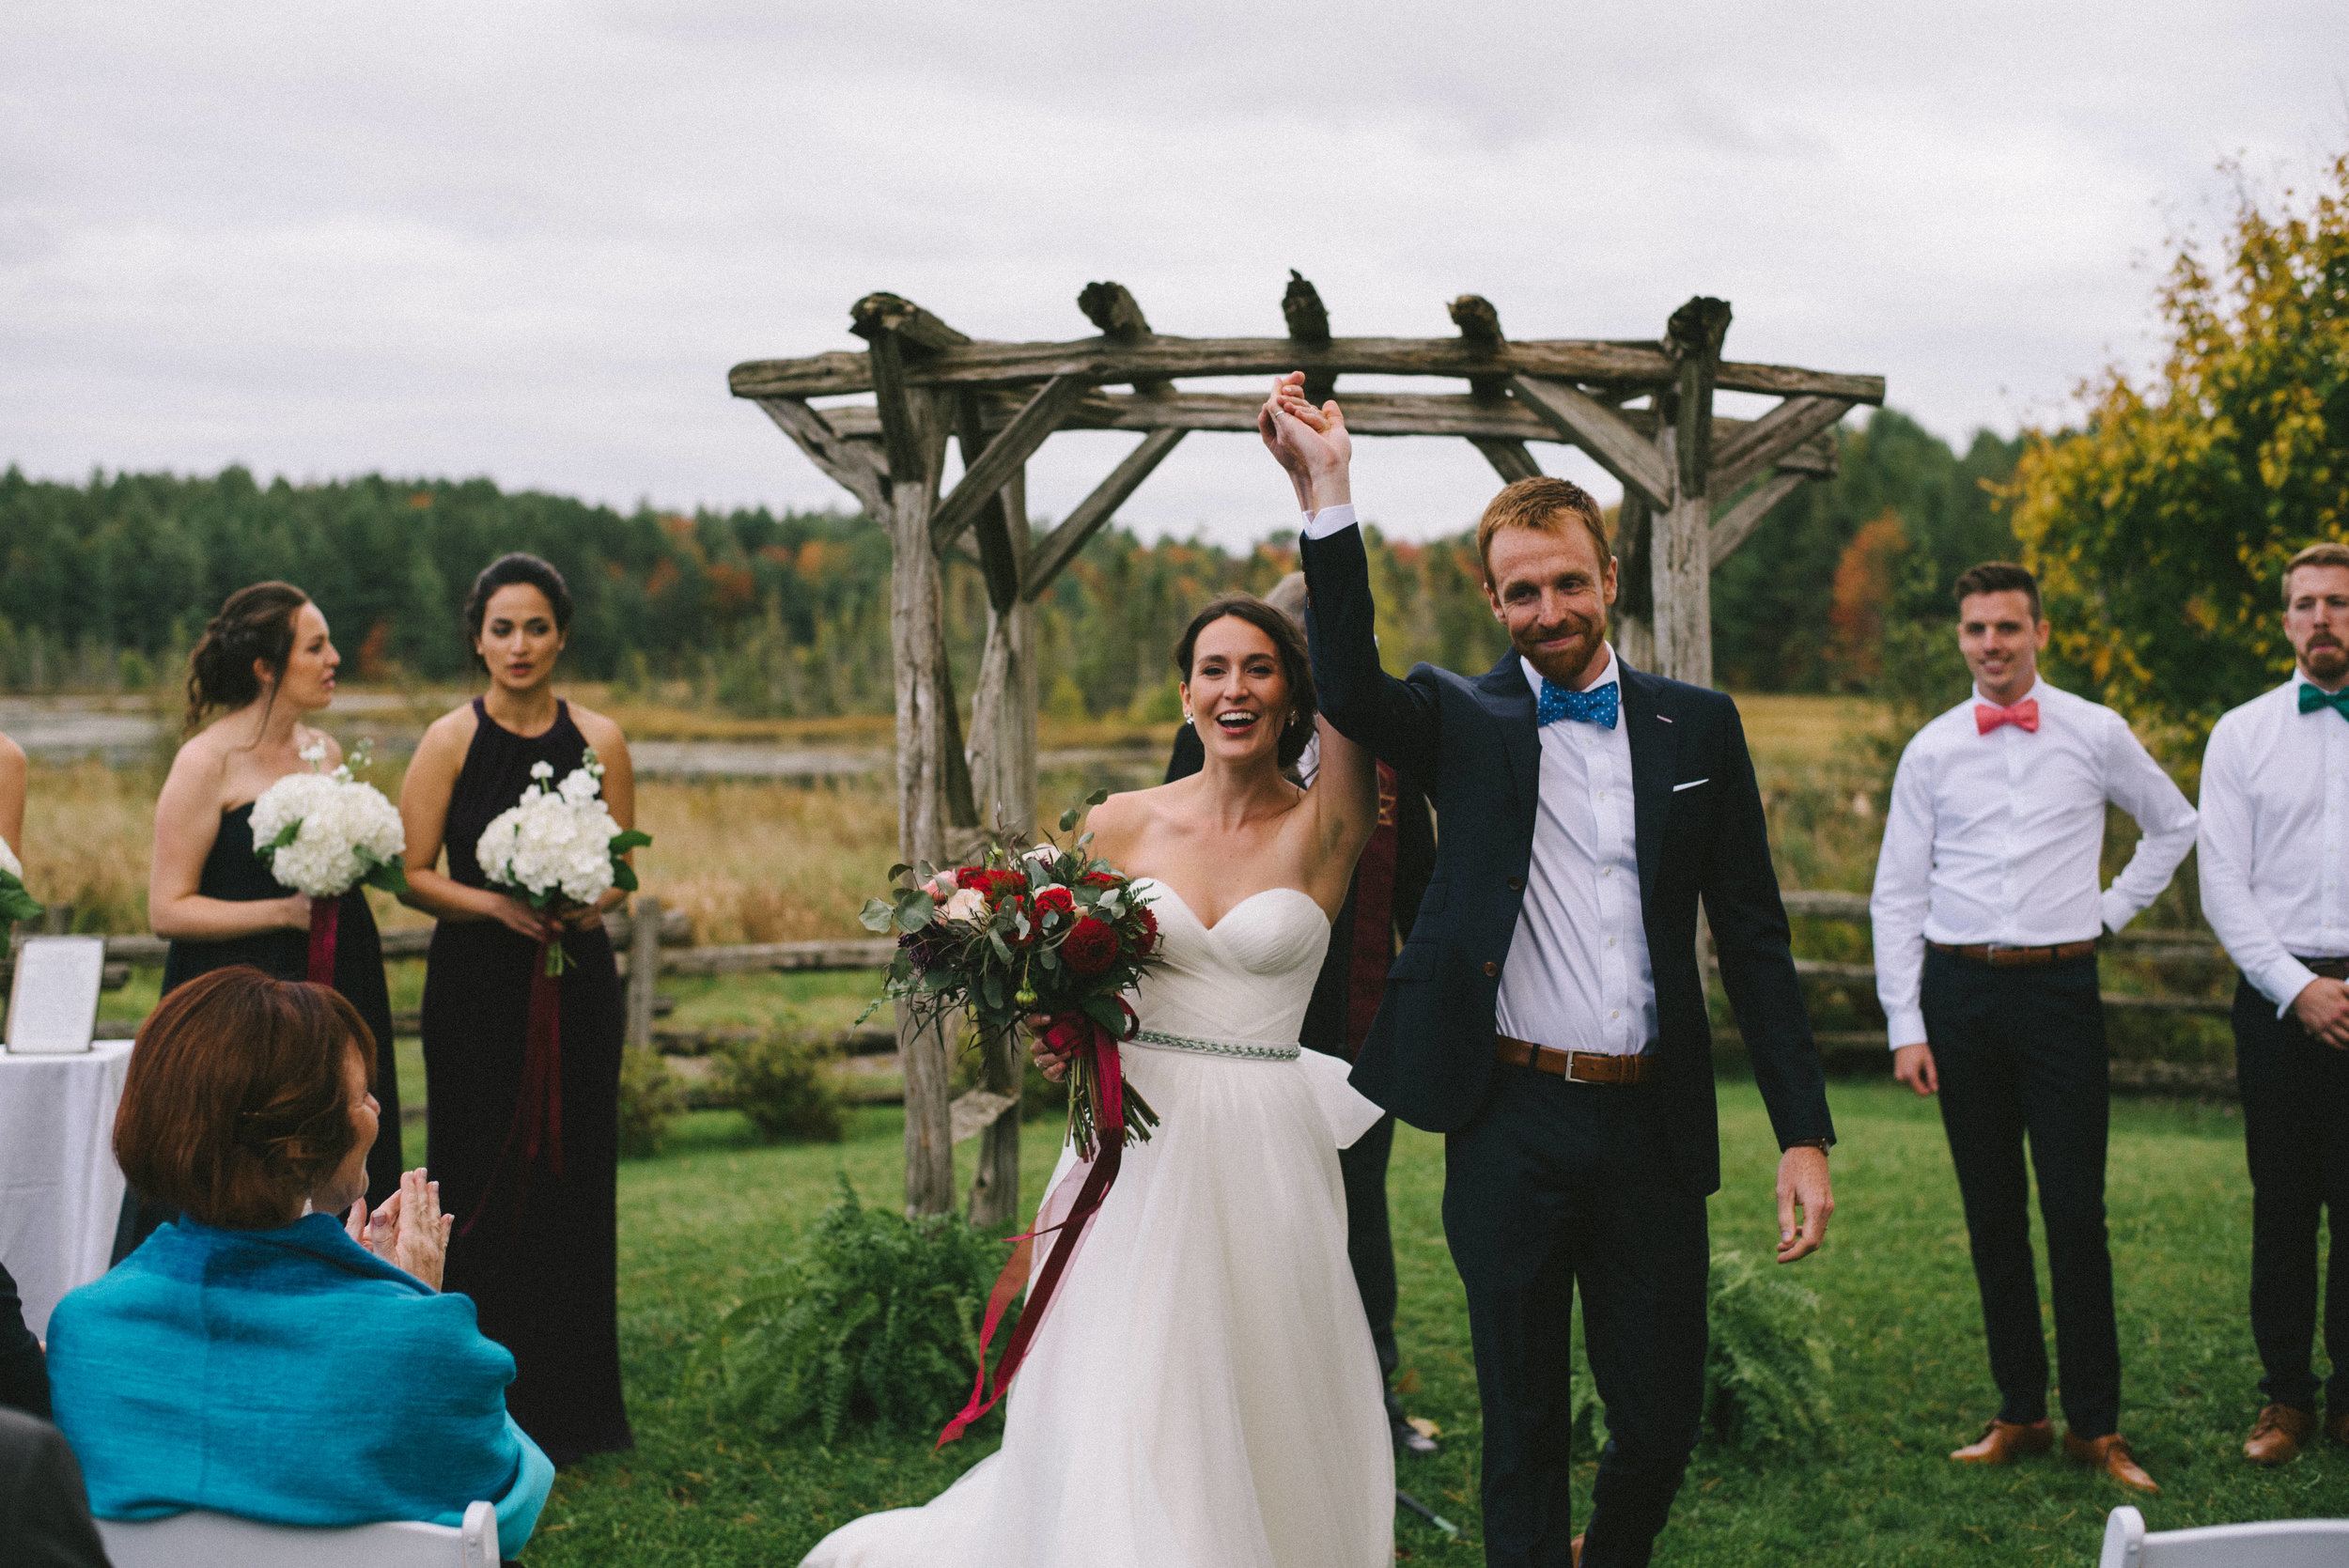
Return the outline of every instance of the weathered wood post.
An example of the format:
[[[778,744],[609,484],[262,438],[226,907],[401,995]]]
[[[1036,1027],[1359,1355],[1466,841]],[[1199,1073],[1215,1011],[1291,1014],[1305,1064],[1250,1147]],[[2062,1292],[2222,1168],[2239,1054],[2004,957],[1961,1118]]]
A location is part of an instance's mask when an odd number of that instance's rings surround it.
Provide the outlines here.
[[[891,624],[894,681],[901,858],[909,862],[951,861],[950,828],[974,825],[949,822],[949,773],[964,778],[963,815],[969,815],[967,781],[944,653],[941,576],[930,527],[942,468],[947,424],[940,395],[909,387],[904,373],[907,357],[968,340],[918,307],[893,295],[875,293],[853,307],[851,330],[867,340],[888,482],[880,521],[892,540]],[[948,1212],[954,1198],[947,1039],[938,1028],[919,1028],[902,1008],[897,1022],[900,1063],[905,1084],[906,1207],[913,1215]]]
[[[1712,409],[1716,373],[1732,312],[1728,302],[1699,295],[1674,312],[1668,326],[1667,349],[1677,359],[1677,375],[1662,433],[1672,468],[1672,505],[1654,520],[1649,541],[1654,668],[1665,676],[1701,686],[1712,684],[1712,660],[1709,595],[1711,507],[1709,497]]]
[[[626,995],[626,1047],[645,1050],[652,1048],[656,988],[660,966],[661,900],[648,894],[632,898],[630,939],[630,967]]]

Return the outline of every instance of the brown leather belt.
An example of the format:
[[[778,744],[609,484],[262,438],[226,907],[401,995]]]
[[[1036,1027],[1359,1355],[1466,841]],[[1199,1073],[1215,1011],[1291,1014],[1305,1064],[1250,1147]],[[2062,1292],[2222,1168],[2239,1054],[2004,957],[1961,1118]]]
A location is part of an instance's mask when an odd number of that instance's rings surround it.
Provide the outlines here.
[[[1623,1055],[1562,1049],[1497,1034],[1497,1060],[1506,1063],[1529,1067],[1574,1081],[1608,1085],[1635,1085],[1648,1080],[1656,1072],[1655,1059],[1648,1055]]]
[[[2098,949],[2098,939],[2092,939],[2073,942],[2044,946],[2016,947],[1995,944],[1949,944],[1928,941],[1926,945],[1932,951],[1968,962],[1997,967],[2040,967],[2092,955]]]
[[[2316,975],[2336,980],[2349,981],[2349,958],[2340,957],[2299,957],[2298,961]]]

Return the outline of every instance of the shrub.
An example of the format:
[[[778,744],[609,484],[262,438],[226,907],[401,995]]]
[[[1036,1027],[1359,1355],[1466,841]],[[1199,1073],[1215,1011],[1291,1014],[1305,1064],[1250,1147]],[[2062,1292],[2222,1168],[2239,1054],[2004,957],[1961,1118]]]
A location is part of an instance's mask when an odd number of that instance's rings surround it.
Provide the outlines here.
[[[727,1314],[694,1352],[694,1365],[718,1378],[721,1405],[761,1433],[777,1434],[814,1418],[828,1443],[846,1425],[872,1424],[885,1432],[927,1435],[942,1424],[968,1395],[977,1368],[977,1332],[988,1296],[1003,1262],[1002,1245],[953,1216],[905,1217],[863,1208],[843,1172],[839,1200],[821,1216],[802,1250],[757,1293]]]
[[[722,1086],[730,1102],[747,1117],[761,1141],[839,1141],[844,1132],[841,1101],[830,1069],[837,1046],[828,1038],[795,1029],[775,1029],[750,1039],[725,1042],[717,1048]]]
[[[622,1052],[619,1085],[618,1120],[618,1147],[623,1157],[640,1158],[658,1154],[672,1125],[685,1108],[682,1089],[655,1050],[630,1048]]]
[[[1825,1339],[1808,1331],[1821,1310],[1817,1295],[1764,1268],[1741,1251],[1731,1250],[1712,1255],[1707,1282],[1708,1351],[1705,1364],[1702,1445],[1756,1452],[1819,1435],[1832,1413],[1825,1384],[1831,1370],[1830,1347]],[[1570,1421],[1578,1443],[1587,1441],[1594,1451],[1607,1439],[1604,1415],[1580,1337],[1575,1337]]]

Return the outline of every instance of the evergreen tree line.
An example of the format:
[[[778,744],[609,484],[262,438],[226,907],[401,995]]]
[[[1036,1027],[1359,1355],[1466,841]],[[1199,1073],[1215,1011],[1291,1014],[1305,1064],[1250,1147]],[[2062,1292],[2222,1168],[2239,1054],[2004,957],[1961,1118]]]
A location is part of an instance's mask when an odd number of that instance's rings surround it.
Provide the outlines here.
[[[260,483],[240,467],[206,478],[117,473],[77,485],[29,479],[12,466],[0,479],[0,689],[21,692],[134,688],[171,678],[208,618],[236,587],[272,577],[303,586],[330,616],[349,674],[366,680],[461,681],[470,670],[460,603],[475,571],[507,550],[540,553],[566,574],[577,604],[568,660],[576,675],[640,690],[683,682],[694,701],[750,718],[888,712],[891,703],[887,543],[863,519],[833,513],[623,511],[489,483],[366,477],[320,484]],[[1895,411],[1843,434],[1843,474],[1796,492],[1715,576],[1716,665],[1725,685],[1754,691],[1867,689],[1882,677],[1875,645],[1887,623],[1947,622],[1947,583],[1971,561],[2014,553],[2013,536],[1988,489],[2012,474],[2017,447],[1983,434],[1963,455]],[[1293,535],[1238,551],[1108,530],[1097,536],[1037,606],[1045,709],[1060,719],[1174,716],[1170,649],[1199,604],[1233,588],[1262,591],[1295,566]],[[1415,544],[1375,537],[1372,560],[1386,658],[1397,669],[1424,659],[1462,671],[1487,668],[1506,644],[1485,603],[1470,535]],[[946,620],[959,690],[969,694],[988,613],[974,564],[948,562]]]

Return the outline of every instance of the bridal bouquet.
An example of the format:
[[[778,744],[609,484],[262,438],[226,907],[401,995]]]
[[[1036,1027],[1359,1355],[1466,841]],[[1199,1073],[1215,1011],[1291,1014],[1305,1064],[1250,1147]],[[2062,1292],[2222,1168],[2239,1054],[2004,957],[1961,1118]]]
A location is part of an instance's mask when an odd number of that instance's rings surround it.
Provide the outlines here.
[[[1041,1014],[1053,1020],[1044,1038],[1048,1047],[1071,1056],[1070,1133],[1081,1157],[1092,1160],[1105,1131],[1116,1143],[1146,1141],[1159,1117],[1116,1070],[1114,1046],[1133,1033],[1138,1022],[1120,994],[1135,986],[1156,957],[1159,939],[1155,915],[1136,894],[1130,878],[1088,854],[1091,833],[1064,848],[1049,836],[1031,846],[1016,834],[993,836],[977,863],[937,871],[926,863],[891,868],[892,895],[869,899],[860,918],[868,930],[896,934],[898,948],[882,994],[865,1013],[893,999],[926,1024],[959,1011],[983,1032],[1009,1031],[1024,1017]],[[1076,827],[1080,807],[1060,818],[1064,834]]]
[[[534,765],[520,801],[490,821],[478,843],[475,855],[490,886],[529,904],[532,908],[558,914],[593,904],[614,886],[632,893],[637,886],[636,875],[622,856],[652,841],[647,833],[619,828],[600,795],[604,768],[590,747],[581,766],[550,789],[553,768],[544,760]],[[567,964],[561,942],[547,943],[546,974],[559,977]]]
[[[363,740],[347,762],[330,773],[323,771],[325,743],[317,741],[298,754],[310,765],[310,772],[288,774],[270,785],[257,800],[250,817],[256,851],[279,883],[310,897],[310,947],[306,976],[315,983],[333,984],[340,898],[362,882],[399,895],[408,890],[403,867],[404,831],[397,811],[379,790],[354,778],[370,762],[370,747]]]
[[[0,918],[9,923],[38,918],[45,908],[26,891],[22,880],[23,869],[17,855],[4,839],[0,839]]]

